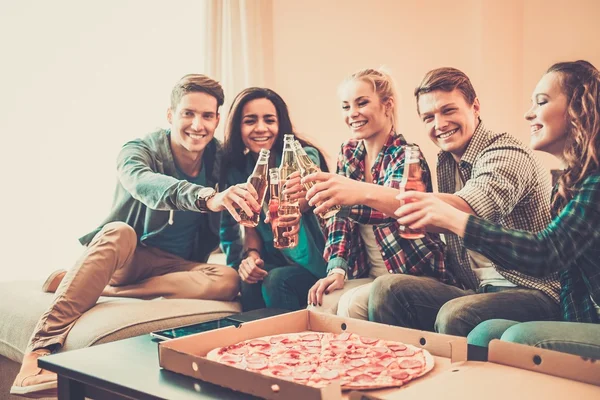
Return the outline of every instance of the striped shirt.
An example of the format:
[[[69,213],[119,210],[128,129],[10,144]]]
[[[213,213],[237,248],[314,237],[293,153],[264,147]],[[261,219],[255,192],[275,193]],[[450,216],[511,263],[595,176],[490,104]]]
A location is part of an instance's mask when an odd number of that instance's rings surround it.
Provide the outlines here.
[[[559,271],[562,289],[560,296],[564,320],[569,321],[600,323],[600,319],[594,303],[600,304],[600,228],[600,173],[596,172],[583,181],[573,197],[559,213],[556,207],[552,210],[554,219],[543,231],[536,233],[506,229],[473,216],[469,217],[464,240],[467,247],[482,253],[499,264],[512,266],[512,268],[532,276],[540,277]]]
[[[471,139],[465,152],[457,164],[449,152],[439,152],[437,171],[439,191],[443,193],[453,193],[468,203],[477,216],[507,228],[537,232],[543,230],[550,221],[550,202],[551,186],[549,176],[531,150],[507,133],[496,133],[486,129],[481,121]],[[457,276],[462,287],[475,290],[480,285],[471,268],[466,248],[461,238],[454,234],[446,234],[447,267]],[[556,273],[543,277],[528,276],[516,270],[514,265],[493,263],[499,273],[509,281],[518,286],[540,290],[559,303],[560,284]],[[455,192],[456,167],[465,183],[462,189]]]
[[[374,235],[386,267],[390,273],[403,273],[430,276],[446,283],[455,284],[455,279],[445,267],[444,256],[444,245],[437,234],[427,234],[423,239],[409,240],[400,237],[400,227],[396,220],[375,209],[362,205],[357,205],[350,207],[345,207],[327,222],[327,240],[324,256],[328,263],[328,271],[337,267],[345,269],[349,279],[368,277],[369,267],[365,245],[360,233],[359,224],[372,225]],[[372,168],[373,183],[384,186],[399,188],[404,169],[404,147],[407,143],[402,135],[391,134],[378,155]],[[337,173],[354,180],[365,181],[365,147],[362,141],[351,140],[342,145],[338,159]],[[421,156],[421,166],[423,170],[423,180],[428,191],[432,192],[431,175],[425,159]]]

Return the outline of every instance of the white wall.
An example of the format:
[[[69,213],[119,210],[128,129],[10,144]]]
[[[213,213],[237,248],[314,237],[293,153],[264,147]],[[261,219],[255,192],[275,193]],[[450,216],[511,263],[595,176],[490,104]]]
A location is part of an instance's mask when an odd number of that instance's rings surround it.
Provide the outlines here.
[[[458,0],[450,2],[443,0],[420,2],[405,0],[328,0],[305,0],[301,1],[275,1],[273,9],[274,27],[274,86],[289,104],[295,124],[322,143],[332,156],[336,155],[341,142],[347,138],[347,131],[340,116],[336,89],[343,78],[357,69],[385,65],[393,72],[401,99],[399,131],[422,147],[431,167],[435,166],[437,149],[426,137],[416,112],[413,91],[428,70],[443,66],[451,66],[461,69],[470,76],[482,104],[482,117],[488,127],[512,133],[525,143],[529,141],[529,129],[522,116],[528,107],[531,90],[545,69],[557,60],[585,58],[600,67],[600,23],[600,2],[593,0],[570,0],[567,7],[563,0]],[[549,157],[543,157],[549,168],[556,166]]]
[[[142,136],[157,127],[166,125],[166,111],[172,86],[184,74],[194,72],[202,73],[204,64],[202,19],[205,3],[197,0],[180,0],[173,2],[130,0],[105,0],[98,2],[71,0],[14,0],[0,3],[0,127],[3,131],[1,165],[3,187],[1,196],[2,224],[0,280],[40,277],[57,268],[70,268],[81,250],[76,238],[95,228],[107,214],[115,185],[115,160],[120,147],[126,140]]]

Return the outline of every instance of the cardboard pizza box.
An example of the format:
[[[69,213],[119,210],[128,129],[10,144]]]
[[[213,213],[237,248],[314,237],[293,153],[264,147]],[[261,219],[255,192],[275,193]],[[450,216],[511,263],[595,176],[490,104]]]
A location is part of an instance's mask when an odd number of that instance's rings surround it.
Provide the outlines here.
[[[564,400],[570,398],[579,400],[600,399],[600,360],[588,359],[573,355],[497,340],[493,340],[490,344],[487,362],[465,361],[455,363],[450,371],[434,380],[426,381],[410,390],[383,395],[372,392],[351,392],[350,400],[418,400],[439,398],[442,392],[444,400],[484,399],[489,400],[524,399]]]
[[[320,399],[335,400],[348,398],[348,392],[342,393],[339,382],[334,380],[331,384],[323,388],[316,388],[281,379],[243,370],[206,359],[206,354],[213,349],[264,336],[307,331],[341,333],[345,331],[354,333],[364,336],[398,341],[426,349],[434,356],[435,366],[430,372],[404,386],[403,391],[435,379],[451,369],[453,365],[466,360],[467,350],[466,339],[457,337],[338,317],[309,310],[303,310],[246,323],[236,327],[232,326],[159,343],[159,363],[162,368],[235,390],[268,399],[301,399],[305,400]],[[386,396],[397,392],[400,388],[386,388],[368,392],[378,396]]]

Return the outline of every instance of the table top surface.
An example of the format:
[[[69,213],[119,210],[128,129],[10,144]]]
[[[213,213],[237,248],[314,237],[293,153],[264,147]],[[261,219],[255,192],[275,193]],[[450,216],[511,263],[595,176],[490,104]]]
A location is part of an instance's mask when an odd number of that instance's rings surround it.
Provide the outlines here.
[[[149,335],[143,335],[114,342],[51,355],[40,359],[40,366],[66,377],[87,384],[115,392],[126,396],[162,399],[244,399],[253,398],[250,395],[232,391],[222,387],[168,371],[160,368],[158,360],[158,342]]]
[[[158,357],[158,341],[148,334],[118,341],[51,355],[39,359],[39,365],[43,368],[57,373],[64,377],[130,397],[152,399],[224,399],[253,399],[250,395],[234,391],[209,383],[171,372],[160,368]],[[287,312],[286,310],[270,309],[262,309],[229,316],[239,322],[247,322]]]

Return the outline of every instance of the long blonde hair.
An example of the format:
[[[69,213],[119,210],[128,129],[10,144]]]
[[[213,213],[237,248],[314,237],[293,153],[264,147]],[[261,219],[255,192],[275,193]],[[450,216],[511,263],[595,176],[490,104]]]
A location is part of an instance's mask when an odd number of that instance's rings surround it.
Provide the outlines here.
[[[580,60],[573,62],[563,62],[555,64],[548,69],[547,73],[553,72],[558,73],[561,87],[568,100],[567,113],[567,129],[568,138],[563,153],[567,168],[558,181],[558,190],[554,199],[554,204],[564,205],[571,200],[578,185],[588,176],[600,170],[599,156],[600,152],[600,73],[590,62]]]

